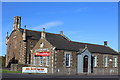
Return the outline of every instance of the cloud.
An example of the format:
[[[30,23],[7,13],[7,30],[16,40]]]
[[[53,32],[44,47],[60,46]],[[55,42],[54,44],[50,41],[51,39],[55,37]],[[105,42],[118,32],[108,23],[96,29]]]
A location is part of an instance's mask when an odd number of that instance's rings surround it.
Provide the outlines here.
[[[50,22],[40,25],[36,27],[33,28],[36,29],[40,29],[44,28],[48,29],[53,27],[57,27],[63,24],[63,22],[59,21],[54,21]]]

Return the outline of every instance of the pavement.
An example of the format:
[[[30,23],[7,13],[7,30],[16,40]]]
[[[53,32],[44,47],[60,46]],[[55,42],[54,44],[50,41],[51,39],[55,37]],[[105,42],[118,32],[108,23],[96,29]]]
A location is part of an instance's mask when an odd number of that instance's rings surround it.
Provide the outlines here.
[[[67,79],[72,80],[120,80],[120,76],[116,75],[52,75],[38,74],[29,74],[15,73],[5,73],[1,74],[2,76],[2,80],[57,80],[55,79],[59,80],[57,79],[64,80],[69,80]]]

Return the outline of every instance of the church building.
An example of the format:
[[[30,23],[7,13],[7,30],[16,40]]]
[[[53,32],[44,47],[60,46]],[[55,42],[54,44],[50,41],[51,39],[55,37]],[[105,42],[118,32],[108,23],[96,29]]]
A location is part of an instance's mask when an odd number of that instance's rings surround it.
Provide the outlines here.
[[[114,75],[118,74],[118,59],[119,53],[108,46],[107,41],[106,42],[105,40],[103,45],[95,44],[88,43],[78,42],[73,41],[66,37],[63,33],[63,31],[60,31],[60,34],[50,33],[45,31],[45,28],[42,29],[42,31],[38,31],[30,30],[26,29],[26,26],[23,27],[25,28],[21,28],[21,17],[19,16],[15,16],[14,18],[14,22],[13,29],[10,35],[9,36],[7,32],[6,41],[7,48],[6,51],[6,67],[10,67],[11,68],[14,66],[12,65],[17,65],[17,68],[19,65],[23,65],[25,66],[20,67],[23,73],[27,73],[54,74],[63,74],[67,75],[76,74],[92,74],[103,75],[108,74],[108,75],[112,74]]]

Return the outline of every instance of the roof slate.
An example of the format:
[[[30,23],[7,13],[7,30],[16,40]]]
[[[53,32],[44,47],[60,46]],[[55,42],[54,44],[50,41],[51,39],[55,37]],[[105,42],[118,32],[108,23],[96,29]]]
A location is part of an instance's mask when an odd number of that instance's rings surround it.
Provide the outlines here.
[[[115,51],[111,48],[107,46],[94,44],[86,43],[72,41],[66,40],[68,39],[63,36],[59,34],[56,34],[44,32],[46,33],[46,38],[55,48],[56,46],[56,49],[64,50],[79,51],[80,49],[84,49],[87,44],[87,46],[88,50],[93,53],[97,53],[112,54],[117,54],[119,53]],[[35,31],[26,29],[27,35],[27,39],[32,39],[35,40],[33,39],[39,40],[41,37],[41,32],[39,31]],[[21,29],[20,30],[23,34],[23,29]]]

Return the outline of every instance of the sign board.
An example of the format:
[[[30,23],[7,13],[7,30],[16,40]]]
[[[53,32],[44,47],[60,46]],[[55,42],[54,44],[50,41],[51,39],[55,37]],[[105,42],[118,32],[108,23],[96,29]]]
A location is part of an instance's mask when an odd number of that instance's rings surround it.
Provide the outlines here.
[[[47,73],[47,68],[39,67],[22,67],[22,73]]]
[[[40,49],[35,49],[35,52],[48,52],[50,50],[47,48],[44,48]]]
[[[34,55],[37,56],[50,56],[50,52],[35,52]]]

